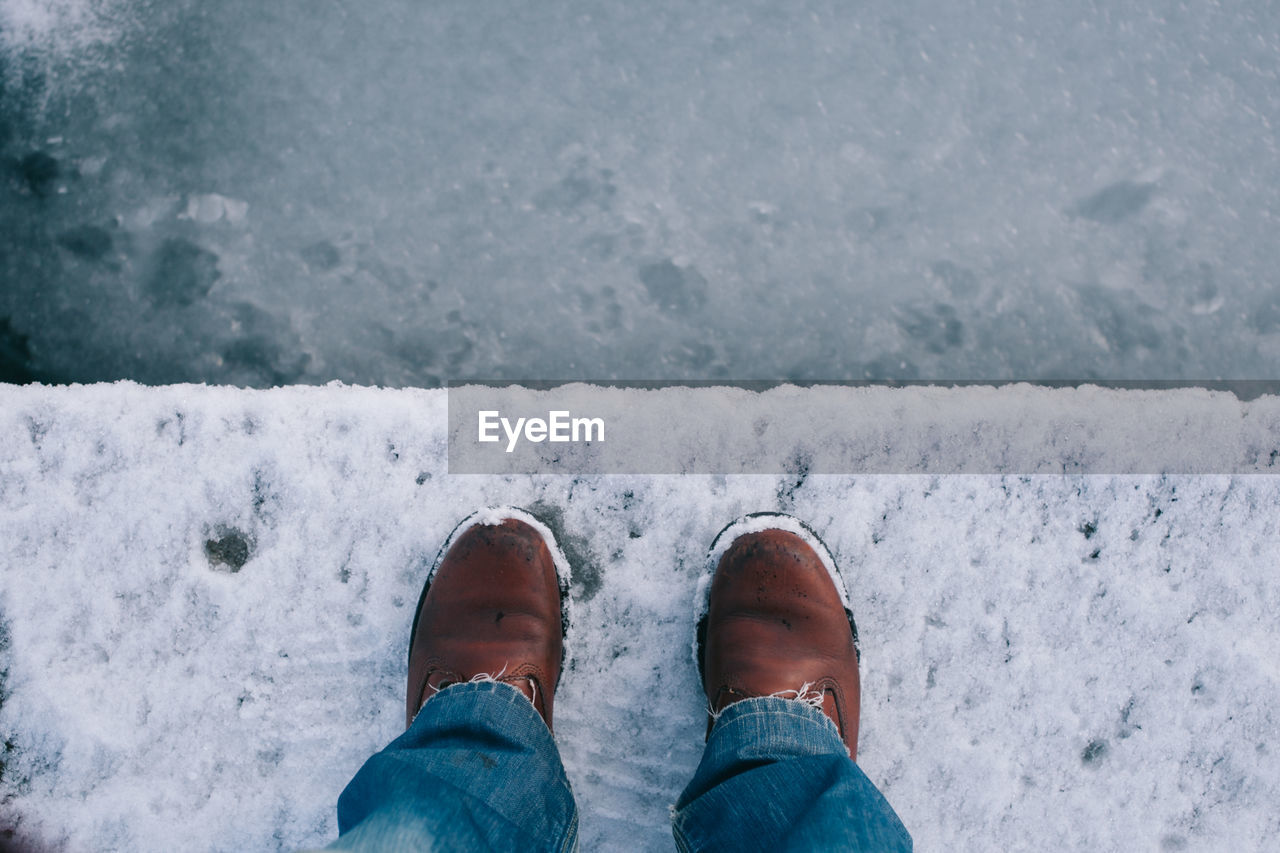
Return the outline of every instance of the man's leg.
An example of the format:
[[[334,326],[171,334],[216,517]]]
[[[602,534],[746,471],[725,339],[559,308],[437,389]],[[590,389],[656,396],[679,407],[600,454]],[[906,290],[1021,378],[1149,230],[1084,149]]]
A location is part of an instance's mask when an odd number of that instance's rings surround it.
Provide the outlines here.
[[[519,513],[493,523],[476,523],[456,535],[425,587],[411,637],[406,709],[409,730],[367,761],[341,795],[338,806],[339,838],[328,850],[462,850],[491,849],[570,850],[577,845],[577,809],[549,727],[562,656],[561,588],[556,562],[563,562],[544,528]]]
[[[704,687],[714,719],[701,765],[676,805],[672,826],[679,846],[685,850],[750,849],[827,849],[881,851],[911,851],[911,840],[896,814],[855,763],[860,699],[857,652],[851,621],[827,564],[835,568],[821,543],[792,519],[778,518],[779,529],[767,528],[760,518],[743,525],[743,534],[730,538],[712,579],[700,658]]]
[[[574,800],[551,734],[529,700],[516,688],[497,681],[448,686],[428,701],[407,732],[367,761],[343,792],[338,803],[339,838],[328,850],[455,850],[516,849],[571,850],[576,840],[577,816]]]
[[[796,700],[766,697],[745,699],[728,706],[717,721],[696,774],[677,803],[673,829],[681,850],[798,850],[911,851],[911,838],[886,800],[850,758],[835,726],[821,711]]]

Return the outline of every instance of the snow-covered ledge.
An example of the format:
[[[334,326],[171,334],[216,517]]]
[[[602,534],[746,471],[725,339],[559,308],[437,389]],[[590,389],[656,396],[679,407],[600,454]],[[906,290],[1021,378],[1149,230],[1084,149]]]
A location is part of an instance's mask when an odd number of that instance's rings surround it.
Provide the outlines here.
[[[403,728],[404,659],[412,608],[431,558],[456,521],[481,504],[512,503],[528,507],[555,527],[576,570],[569,665],[557,699],[557,735],[582,811],[583,849],[670,848],[666,808],[687,781],[702,749],[703,704],[688,653],[693,591],[714,533],[741,513],[772,508],[801,516],[822,534],[844,570],[863,642],[864,708],[859,760],[911,829],[919,849],[1262,849],[1274,834],[1280,770],[1276,757],[1280,591],[1280,478],[1242,474],[1267,469],[1277,432],[1275,398],[1246,401],[1202,391],[1105,392],[1169,415],[1145,443],[1216,473],[1139,475],[1112,458],[1107,475],[1043,475],[992,465],[961,474],[822,473],[822,464],[765,475],[449,474],[447,392],[331,387],[256,391],[188,386],[149,388],[126,384],[59,388],[0,386],[0,761],[0,829],[16,827],[17,838],[72,850],[267,850],[322,844],[335,835],[335,796],[361,762]],[[1082,389],[999,389],[972,447],[1001,460],[1027,430],[1001,416],[1029,394],[1048,395],[1034,411],[1099,412],[1079,405]],[[1097,459],[1098,431],[1049,430],[1050,447],[1066,458]],[[781,389],[798,411],[838,411],[839,388]],[[736,412],[771,402],[747,394],[725,410],[716,391],[690,390],[685,411]],[[750,452],[702,422],[705,449],[745,463]],[[808,444],[778,458],[820,460],[828,448],[817,418]],[[920,389],[873,389],[899,409]],[[887,422],[883,432],[898,449],[918,439]]]

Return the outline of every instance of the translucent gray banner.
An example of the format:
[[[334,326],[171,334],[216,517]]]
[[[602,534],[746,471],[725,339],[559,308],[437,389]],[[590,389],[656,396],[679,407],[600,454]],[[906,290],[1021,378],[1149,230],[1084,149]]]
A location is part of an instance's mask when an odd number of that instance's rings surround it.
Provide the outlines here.
[[[621,386],[576,383],[458,384],[448,390],[450,474],[887,474],[1250,474],[1280,472],[1280,400],[1274,382],[1218,383],[1218,387],[1179,387],[1174,383],[1061,384],[938,384],[793,385],[770,383],[707,384],[629,383]]]

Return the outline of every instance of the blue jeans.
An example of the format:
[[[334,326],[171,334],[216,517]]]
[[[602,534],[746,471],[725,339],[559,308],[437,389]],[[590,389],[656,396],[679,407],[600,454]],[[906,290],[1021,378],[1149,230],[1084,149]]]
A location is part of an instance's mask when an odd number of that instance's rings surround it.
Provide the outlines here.
[[[450,686],[429,700],[406,732],[366,762],[340,796],[338,806],[339,839],[326,849],[366,851],[413,850],[573,850],[577,845],[578,812],[552,736],[531,703],[514,687],[501,683],[468,683]],[[860,851],[911,851],[911,838],[883,796],[849,758],[834,724],[820,711],[797,701],[758,697],[729,705],[715,724],[695,776],[677,802],[672,825],[680,850],[833,849]]]

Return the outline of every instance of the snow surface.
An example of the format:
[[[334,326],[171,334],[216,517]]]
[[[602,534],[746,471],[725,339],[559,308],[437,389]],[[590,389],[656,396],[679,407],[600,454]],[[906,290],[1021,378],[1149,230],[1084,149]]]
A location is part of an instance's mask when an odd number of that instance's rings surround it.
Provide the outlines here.
[[[261,386],[332,381],[428,387],[454,377],[529,379],[1275,378],[1280,349],[1276,225],[1280,210],[1280,4],[1267,0],[1205,2],[985,0],[627,2],[618,0],[427,4],[414,0],[320,3],[309,0],[0,0],[0,370],[50,380],[204,381]]]
[[[813,526],[831,548],[846,580],[863,643],[863,709],[859,761],[912,830],[918,849],[1263,850],[1279,835],[1280,763],[1276,761],[1280,591],[1280,480],[1264,476],[623,476],[447,475],[445,391],[324,387],[252,392],[219,387],[0,386],[0,735],[4,740],[0,822],[27,840],[70,851],[288,850],[333,838],[335,797],[363,760],[401,731],[407,636],[422,579],[454,524],[480,507],[512,503],[547,519],[573,565],[575,639],[557,702],[557,737],[582,810],[583,849],[672,849],[666,809],[690,777],[702,747],[704,705],[688,655],[695,584],[715,533],[737,516],[761,509],[791,513]],[[828,392],[816,387],[797,392],[797,406]]]

